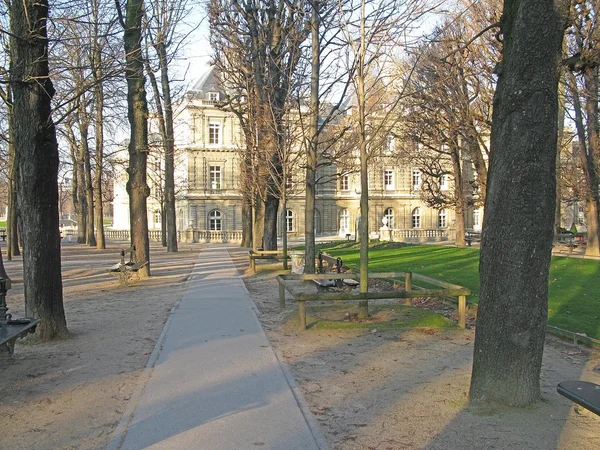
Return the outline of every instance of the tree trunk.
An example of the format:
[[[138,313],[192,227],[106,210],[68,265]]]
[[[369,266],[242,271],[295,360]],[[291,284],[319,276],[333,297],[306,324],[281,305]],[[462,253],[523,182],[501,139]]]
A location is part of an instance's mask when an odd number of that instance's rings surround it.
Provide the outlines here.
[[[585,70],[584,75],[586,98],[585,106],[587,123],[588,153],[588,167],[589,173],[588,198],[586,202],[586,215],[587,235],[586,256],[600,256],[600,219],[598,215],[600,207],[599,205],[600,201],[599,188],[600,178],[598,175],[598,160],[600,152],[599,112],[598,81],[599,69],[590,67]]]
[[[83,163],[82,181],[84,182],[83,187],[83,194],[85,198],[85,243],[92,247],[96,247],[96,242],[94,230],[94,201],[90,158],[89,141],[89,125],[88,114],[85,95],[83,95],[79,107],[79,121],[81,159]]]
[[[130,200],[130,216],[131,240],[136,249],[136,260],[140,263],[148,263],[137,272],[142,277],[150,277],[150,263],[147,206],[147,198],[150,193],[147,181],[148,132],[147,125],[148,115],[141,45],[142,36],[141,25],[144,7],[143,0],[126,0],[126,16],[124,36],[124,46],[126,57],[125,73],[127,85],[128,118],[131,130],[129,146],[129,161],[127,189]]]
[[[253,207],[252,222],[252,246],[255,251],[260,248],[264,249],[263,240],[264,225],[265,207],[264,203],[257,194]]]
[[[9,134],[10,138],[8,144],[8,206],[7,229],[7,258],[10,262],[13,256],[19,256],[20,254],[17,220],[17,203],[16,180],[17,168],[15,162],[14,133],[14,118],[12,104],[12,89],[8,85],[7,93]]]
[[[168,58],[164,42],[160,42],[157,49],[161,73],[161,82],[164,106],[164,118],[166,135],[165,140],[165,185],[164,189],[165,201],[167,241],[167,252],[178,252],[177,241],[175,195],[174,166],[174,159],[175,147],[174,142],[173,111],[169,77],[168,72]]]
[[[312,46],[310,114],[309,135],[310,141],[307,146],[306,165],[305,210],[305,260],[304,273],[310,274],[315,273],[315,256],[316,252],[315,243],[315,227],[314,223],[315,211],[317,154],[319,135],[318,131],[319,109],[319,89],[320,67],[319,10],[319,0],[312,0],[311,5],[311,24]]]
[[[561,225],[562,209],[562,193],[561,178],[557,175],[561,173],[561,152],[564,138],[565,116],[566,112],[565,105],[565,82],[559,84],[559,109],[557,142],[556,165],[557,180],[556,195],[556,200],[554,226],[554,232],[559,233],[558,229]],[[561,80],[564,80],[564,72],[561,72]]]
[[[567,85],[570,91],[572,98],[572,103],[574,114],[574,119],[578,140],[578,154],[582,165],[585,181],[585,199],[586,203],[585,214],[587,230],[587,242],[585,252],[586,256],[600,256],[600,246],[598,209],[599,195],[598,187],[599,179],[596,171],[597,159],[597,155],[593,150],[593,142],[587,132],[584,122],[583,106],[580,99],[580,94],[575,77],[571,72],[567,72]],[[593,113],[593,107],[586,106]],[[589,121],[591,117],[585,117]],[[587,131],[591,131],[589,125]],[[589,101],[589,95],[587,101]]]
[[[253,209],[251,203],[250,203],[246,194],[244,194],[242,204],[242,238],[241,247],[248,248],[253,246],[252,232],[253,216]]]
[[[268,191],[264,211],[264,227],[263,242],[265,250],[277,250],[277,217],[279,206],[279,197],[272,190],[276,188],[274,185],[270,185]]]
[[[365,73],[366,44],[365,17],[365,0],[362,0],[361,11],[361,20],[360,25],[361,29],[359,54],[357,56],[357,74],[356,78],[358,107],[359,146],[360,150],[360,182],[361,186],[360,205],[360,223],[358,231],[360,238],[360,292],[364,293],[368,292],[368,269],[369,247],[369,203],[368,180],[367,149],[366,110]],[[368,318],[368,301],[364,300],[359,302],[359,318],[364,319]]]
[[[104,172],[103,161],[104,139],[104,119],[103,115],[104,101],[102,58],[101,49],[97,42],[95,42],[92,60],[92,73],[94,80],[94,99],[96,112],[95,119],[95,152],[96,162],[95,167],[94,190],[95,200],[94,204],[95,212],[94,216],[96,221],[96,248],[105,250],[106,246],[104,229],[103,194],[103,189],[102,176]],[[98,36],[97,23],[95,25],[95,35]]]
[[[465,246],[465,221],[466,201],[463,169],[460,156],[457,140],[455,138],[453,147],[451,154],[452,163],[455,182],[454,185],[454,193],[456,205],[455,208],[455,235],[456,233],[455,242],[456,246]]]
[[[548,275],[553,238],[554,206],[556,191],[556,174],[555,167],[557,144],[558,85],[561,47],[569,6],[566,0],[552,2],[537,0],[505,0],[502,23],[504,49],[494,101],[491,143],[491,159],[488,180],[480,261],[480,292],[470,394],[471,401],[523,406],[536,402],[540,396],[539,382],[548,310]]]
[[[76,193],[78,200],[76,204],[78,207],[76,210],[78,214],[77,227],[78,236],[76,241],[81,244],[85,244],[87,242],[86,238],[87,228],[87,211],[86,180],[83,145],[81,143],[77,146],[74,135],[72,145],[76,147],[76,165],[74,169],[77,173],[74,177],[77,181],[76,185],[77,185]]]
[[[23,243],[23,277],[26,315],[39,317],[42,321],[35,332],[42,341],[67,337],[68,333],[63,304],[60,237],[58,217],[58,174],[59,156],[55,128],[51,116],[51,101],[55,91],[49,76],[48,57],[48,45],[46,25],[49,10],[47,0],[13,2],[10,9],[11,34],[11,80],[14,98],[13,110],[14,116],[20,118],[15,123],[14,133],[17,174],[17,195]]]

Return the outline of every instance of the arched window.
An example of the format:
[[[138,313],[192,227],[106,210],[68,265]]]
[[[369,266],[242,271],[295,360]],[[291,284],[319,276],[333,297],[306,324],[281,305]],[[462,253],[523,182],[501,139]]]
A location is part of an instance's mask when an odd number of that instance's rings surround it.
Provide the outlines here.
[[[415,228],[421,228],[421,211],[418,207],[413,210],[412,215],[412,227]]]
[[[220,211],[218,210],[214,210],[209,213],[209,230],[214,231],[221,231],[222,229],[222,215]]]
[[[391,229],[395,228],[394,227],[394,212],[392,208],[386,208],[384,212],[384,217],[387,218],[387,227]]]
[[[349,211],[346,209],[342,209],[340,212],[340,231],[349,232],[349,228],[350,220]]]
[[[293,211],[287,208],[286,213],[286,231],[289,232],[294,232],[295,230],[295,216]]]
[[[438,228],[446,228],[447,226],[447,213],[446,209],[440,209],[438,213]]]

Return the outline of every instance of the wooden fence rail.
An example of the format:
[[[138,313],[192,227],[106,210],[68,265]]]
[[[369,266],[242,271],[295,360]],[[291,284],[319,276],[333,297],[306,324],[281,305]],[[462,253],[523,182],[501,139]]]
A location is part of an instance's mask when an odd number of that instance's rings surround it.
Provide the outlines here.
[[[433,297],[456,297],[458,301],[459,326],[464,329],[466,325],[467,296],[471,294],[470,290],[464,287],[445,282],[419,274],[410,272],[398,273],[394,272],[384,273],[369,273],[369,279],[385,279],[404,282],[404,290],[399,290],[379,292],[328,292],[306,293],[295,288],[293,281],[299,281],[333,279],[350,279],[359,277],[359,274],[345,272],[340,274],[333,273],[323,274],[286,274],[277,276],[279,287],[279,301],[281,309],[285,307],[285,291],[289,292],[298,303],[300,330],[306,330],[306,302],[313,301],[332,301],[336,300],[351,301],[360,301],[378,299],[387,299]],[[434,289],[415,286],[413,280],[417,280],[440,288]]]

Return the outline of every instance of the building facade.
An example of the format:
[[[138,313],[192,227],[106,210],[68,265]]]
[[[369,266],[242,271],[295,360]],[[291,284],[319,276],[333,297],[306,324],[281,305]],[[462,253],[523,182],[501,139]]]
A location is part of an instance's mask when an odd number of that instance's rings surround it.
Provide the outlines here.
[[[245,144],[241,128],[234,114],[216,107],[223,95],[215,75],[210,70],[189,91],[176,116],[176,149],[178,161],[176,165],[176,201],[177,225],[185,239],[196,239],[200,236],[210,236],[219,241],[219,233],[229,235],[222,240],[241,240],[242,219],[242,197],[240,189],[240,150]],[[422,174],[418,167],[399,167],[391,151],[388,156],[383,155],[369,169],[369,228],[372,237],[414,242],[454,239],[455,212],[449,208],[436,209],[428,207],[421,197]],[[314,222],[317,235],[335,235],[345,238],[354,238],[360,218],[360,175],[354,170],[342,174],[334,164],[319,169],[317,177],[325,181],[317,186]],[[303,189],[305,174],[303,169],[292,170],[287,185],[289,189],[285,215],[279,214],[278,233],[286,232],[292,238],[304,236],[305,224],[304,194]],[[125,179],[117,179],[122,189],[115,188],[115,228],[128,228],[128,200],[124,189]],[[156,207],[149,199],[149,228],[159,227],[160,222]],[[468,215],[467,228],[480,229],[482,213],[478,210]],[[446,177],[440,180],[442,190],[452,190],[452,179]],[[389,139],[389,145],[393,145],[393,139]]]

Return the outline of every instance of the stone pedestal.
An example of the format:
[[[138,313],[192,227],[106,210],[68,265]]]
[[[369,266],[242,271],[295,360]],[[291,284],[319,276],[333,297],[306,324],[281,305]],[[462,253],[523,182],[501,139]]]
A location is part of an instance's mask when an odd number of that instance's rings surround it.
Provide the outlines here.
[[[379,229],[380,233],[379,234],[379,240],[382,241],[392,241],[392,230],[386,226],[384,226]]]
[[[300,274],[304,273],[305,259],[303,252],[290,252],[289,255],[291,259],[292,268],[291,269],[291,273]]]

